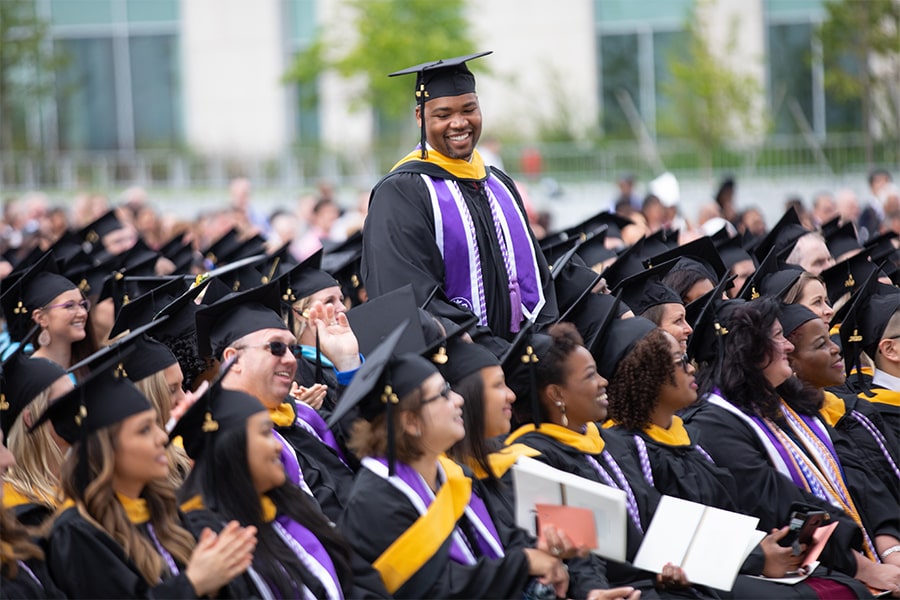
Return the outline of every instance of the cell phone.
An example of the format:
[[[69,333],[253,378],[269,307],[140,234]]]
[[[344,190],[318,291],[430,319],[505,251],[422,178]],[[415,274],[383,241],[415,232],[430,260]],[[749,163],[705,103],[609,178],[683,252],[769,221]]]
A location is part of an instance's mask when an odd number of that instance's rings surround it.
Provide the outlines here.
[[[799,548],[799,544],[810,544],[813,539],[813,534],[818,527],[823,524],[827,517],[827,513],[820,510],[815,509],[811,510],[795,510],[791,512],[789,523],[789,532],[777,543],[783,547],[788,547],[795,546],[795,549]]]

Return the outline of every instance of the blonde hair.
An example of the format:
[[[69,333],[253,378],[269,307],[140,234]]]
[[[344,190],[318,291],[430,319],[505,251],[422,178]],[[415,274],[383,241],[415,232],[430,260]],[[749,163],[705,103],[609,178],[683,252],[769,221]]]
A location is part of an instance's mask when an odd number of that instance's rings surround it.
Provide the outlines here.
[[[16,464],[9,468],[5,478],[12,488],[33,502],[53,508],[59,503],[59,483],[58,474],[65,457],[63,452],[52,435],[52,424],[46,422],[31,433],[27,432],[23,411],[17,418],[10,429],[7,440],[7,446],[16,460]],[[36,396],[25,408],[35,418],[44,411],[49,403],[51,388],[49,387]]]
[[[155,585],[168,569],[165,561],[153,545],[128,518],[124,508],[117,499],[112,484],[116,461],[116,440],[121,427],[120,422],[92,433],[73,446],[69,459],[62,465],[61,486],[66,497],[73,500],[80,514],[89,522],[106,533],[121,546],[126,557],[131,560],[149,585]],[[179,524],[174,488],[166,481],[152,481],[145,485],[140,497],[146,500],[152,526],[159,542],[182,565],[188,564],[196,540]],[[79,463],[85,456],[87,463],[84,467],[86,479],[79,482]]]
[[[168,385],[165,379],[164,371],[158,371],[134,383],[136,386],[150,401],[156,412],[158,425],[164,429],[171,415],[170,397]],[[192,462],[183,448],[173,444],[169,444],[166,449],[169,468],[168,481],[175,488],[180,487],[192,469]]]
[[[301,315],[308,310],[312,304],[312,295],[300,299],[293,303],[289,312],[285,317],[285,322],[291,329],[294,336],[298,341],[308,325],[308,319]]]

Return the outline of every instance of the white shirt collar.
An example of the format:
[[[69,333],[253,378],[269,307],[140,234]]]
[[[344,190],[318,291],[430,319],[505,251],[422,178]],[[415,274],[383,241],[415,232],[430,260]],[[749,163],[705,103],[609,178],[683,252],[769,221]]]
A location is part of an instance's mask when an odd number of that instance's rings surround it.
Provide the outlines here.
[[[900,391],[900,378],[879,370],[875,368],[872,380],[872,385],[875,386],[894,391]]]

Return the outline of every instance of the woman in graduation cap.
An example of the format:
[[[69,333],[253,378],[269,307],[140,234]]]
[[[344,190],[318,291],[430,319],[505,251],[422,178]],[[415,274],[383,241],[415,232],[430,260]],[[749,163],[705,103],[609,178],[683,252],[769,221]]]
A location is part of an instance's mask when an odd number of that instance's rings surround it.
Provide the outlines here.
[[[169,438],[158,425],[155,412],[146,398],[123,376],[116,362],[98,367],[83,384],[51,405],[35,424],[51,418],[59,431],[63,424],[73,447],[63,467],[60,484],[67,500],[58,511],[47,541],[47,563],[56,582],[69,597],[199,597],[213,594],[248,568],[256,541],[255,530],[230,523],[218,535],[204,530],[197,541],[180,523],[173,489],[166,481],[169,466],[164,447]]]
[[[540,452],[535,458],[553,467],[626,492],[627,513],[627,558],[633,559],[643,538],[643,534],[659,501],[659,493],[644,481],[640,468],[620,436],[601,431],[596,424],[605,420],[607,411],[607,380],[600,372],[592,354],[584,345],[574,326],[568,323],[559,323],[549,329],[549,345],[534,348],[537,361],[535,375],[538,398],[537,415],[530,406],[516,405],[516,418],[524,424],[506,438],[505,445],[520,443]],[[654,593],[664,597],[705,597],[702,591],[690,585],[680,568],[668,564],[659,576],[637,569],[626,563],[607,562],[607,577],[611,585],[632,587],[651,597]],[[625,333],[646,332],[656,328],[651,322],[639,317],[624,320],[610,319],[603,337],[610,342],[634,337]],[[617,346],[623,353],[626,346]]]
[[[697,441],[698,433],[693,435],[686,429],[677,413],[694,403],[697,398],[697,387],[694,376],[695,370],[675,338],[661,329],[653,329],[635,341],[631,349],[617,361],[609,388],[609,416],[617,423],[613,430],[631,438],[628,445],[640,463],[645,480],[663,494],[735,512],[740,510],[736,501],[737,485],[729,470],[716,465],[703,447]],[[806,583],[788,586],[747,577],[745,575],[781,577],[799,568],[803,557],[790,547],[782,547],[777,542],[789,532],[786,525],[778,530],[774,530],[759,544],[745,561],[732,589],[732,595],[737,598],[781,597],[786,598],[820,598],[815,588],[809,587]],[[832,582],[813,582],[822,590],[831,590]],[[837,575],[837,579],[844,585],[854,583],[849,577]]]
[[[54,584],[44,561],[44,551],[33,541],[29,532],[17,519],[13,510],[4,507],[0,512],[0,598],[65,598]],[[0,432],[0,476],[4,476],[9,468],[15,465],[15,459],[10,451],[5,446],[2,432]],[[0,490],[0,499],[5,500],[5,492]]]
[[[280,457],[284,447],[272,433],[273,423],[264,406],[255,398],[242,392],[222,389],[215,384],[213,390],[190,409],[173,430],[172,437],[183,436],[186,448],[195,461],[195,468],[184,489],[199,493],[182,504],[188,526],[197,533],[207,527],[219,532],[230,519],[256,528],[258,540],[251,569],[228,587],[233,597],[288,598],[309,597],[330,599],[388,597],[378,576],[370,566],[352,553],[346,541],[324,515],[311,497],[287,479]]]
[[[28,358],[18,351],[3,364],[3,401],[0,405],[0,424],[5,435],[7,445],[15,459],[15,464],[10,466],[4,478],[3,506],[13,510],[20,522],[28,526],[39,526],[52,514],[58,504],[60,467],[70,444],[58,435],[51,424],[47,423],[28,434],[28,430],[51,401],[70,391],[74,386],[65,371],[54,362],[39,358]]]
[[[881,554],[897,543],[896,516],[882,514],[877,510],[865,512],[869,501],[854,491],[825,426],[799,406],[795,396],[782,386],[794,375],[787,355],[795,349],[784,336],[778,301],[765,297],[736,307],[717,325],[724,347],[700,375],[699,388],[706,401],[691,417],[690,424],[706,440],[717,440],[703,445],[717,465],[728,468],[739,483],[737,501],[741,511],[760,518],[759,527],[765,531],[780,527],[787,521],[794,503],[811,505],[840,521],[819,560],[825,565],[851,575],[874,589],[900,592],[900,567],[891,563],[900,561],[900,556],[890,555],[882,563]],[[795,398],[795,402],[788,402],[782,395]]]
[[[555,588],[555,595],[564,596],[569,580],[560,560],[547,553],[527,546],[527,538],[518,530],[511,530],[492,520],[482,499],[473,491],[472,482],[444,453],[465,435],[461,397],[451,390],[433,364],[419,355],[392,356],[404,327],[398,327],[370,356],[344,394],[333,420],[341,418],[341,408],[359,405],[362,418],[356,422],[349,446],[362,458],[362,464],[339,526],[361,556],[374,564],[390,593],[401,598],[437,597],[448,598],[499,597],[520,597],[534,577]]]

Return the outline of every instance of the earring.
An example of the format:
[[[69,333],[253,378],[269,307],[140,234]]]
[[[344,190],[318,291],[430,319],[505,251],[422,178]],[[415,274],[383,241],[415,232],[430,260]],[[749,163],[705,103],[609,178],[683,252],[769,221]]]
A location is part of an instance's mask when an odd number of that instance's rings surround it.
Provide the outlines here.
[[[38,337],[38,342],[41,347],[46,347],[50,345],[51,341],[51,337],[48,329],[43,329]]]
[[[563,427],[568,427],[568,420],[566,414],[566,405],[560,401],[557,401],[555,404],[559,409],[561,413],[561,423]]]
[[[416,438],[420,438],[422,434],[421,430],[416,429],[415,436]]]

